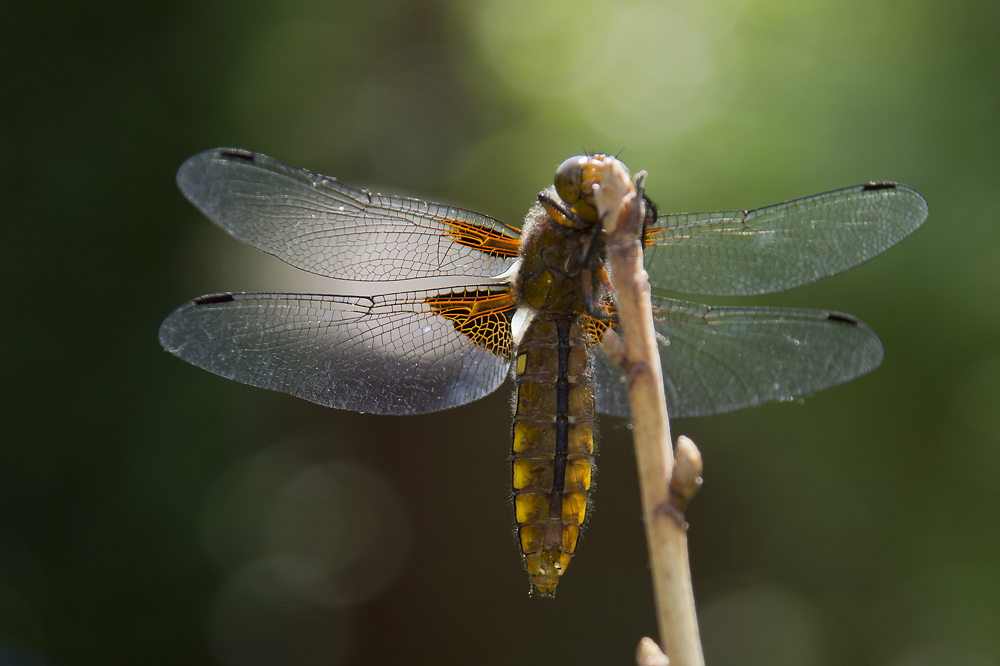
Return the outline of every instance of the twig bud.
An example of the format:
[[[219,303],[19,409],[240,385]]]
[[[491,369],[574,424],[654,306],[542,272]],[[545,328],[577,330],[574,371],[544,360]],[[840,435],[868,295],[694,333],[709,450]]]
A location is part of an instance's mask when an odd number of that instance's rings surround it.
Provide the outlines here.
[[[692,440],[686,436],[682,435],[678,437],[675,449],[675,459],[670,481],[670,488],[671,504],[679,511],[683,512],[691,498],[697,493],[703,482],[702,476],[703,464],[700,452]]]
[[[650,637],[643,637],[640,642],[636,654],[636,660],[637,666],[669,666],[669,659],[655,642]]]
[[[628,362],[628,356],[626,344],[619,335],[612,329],[608,328],[603,334],[601,338],[602,348],[604,352],[613,363],[619,367],[627,370]]]

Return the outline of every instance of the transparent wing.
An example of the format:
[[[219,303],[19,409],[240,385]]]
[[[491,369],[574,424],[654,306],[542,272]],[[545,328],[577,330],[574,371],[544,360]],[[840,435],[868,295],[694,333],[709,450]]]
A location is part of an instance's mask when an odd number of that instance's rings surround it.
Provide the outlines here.
[[[214,373],[247,384],[288,393],[325,406],[381,414],[417,414],[458,406],[489,394],[503,382],[510,363],[506,357],[492,353],[456,331],[456,324],[432,308],[435,292],[410,292],[369,298],[320,295],[232,293],[200,297],[178,308],[161,325],[159,336],[162,347],[182,359]]]
[[[443,276],[490,277],[503,273],[517,257],[519,231],[478,213],[413,199],[387,196],[351,187],[260,154],[237,149],[215,149],[200,153],[185,161],[177,173],[177,184],[187,199],[215,223],[241,241],[301,269],[324,276],[348,280],[383,281]]]
[[[752,295],[781,291],[831,275],[861,263],[884,251],[918,228],[928,216],[927,202],[915,191],[903,185],[892,183],[869,183],[749,211],[736,211],[663,215],[647,232],[645,264],[652,287],[674,292],[718,296]]]
[[[653,296],[653,306],[669,416],[680,418],[723,413],[772,401],[790,399],[842,383],[871,371],[881,363],[883,355],[880,340],[866,325],[850,315],[819,310],[754,307],[714,307]],[[599,412],[629,417],[627,386],[623,372],[609,362],[601,351],[595,355],[596,407]]]

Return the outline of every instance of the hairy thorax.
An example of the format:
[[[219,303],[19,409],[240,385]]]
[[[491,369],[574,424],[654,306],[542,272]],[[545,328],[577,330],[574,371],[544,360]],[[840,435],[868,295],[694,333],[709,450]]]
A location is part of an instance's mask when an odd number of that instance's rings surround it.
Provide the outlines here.
[[[557,223],[542,206],[536,204],[527,216],[523,230],[520,252],[522,263],[514,289],[520,298],[522,306],[557,315],[577,316],[586,313],[583,280],[590,278],[592,293],[599,293],[600,285],[595,272],[585,265],[588,244],[593,241],[593,233],[590,229],[582,230]]]

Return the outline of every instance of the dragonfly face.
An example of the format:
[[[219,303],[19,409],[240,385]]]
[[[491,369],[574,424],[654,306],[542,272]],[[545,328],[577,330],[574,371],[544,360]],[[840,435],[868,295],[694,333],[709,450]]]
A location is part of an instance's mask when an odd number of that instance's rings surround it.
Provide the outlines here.
[[[571,557],[587,513],[593,465],[594,413],[629,416],[624,375],[598,350],[601,334],[615,325],[613,289],[604,269],[603,233],[593,200],[594,176],[605,156],[573,157],[558,168],[555,187],[541,193],[521,230],[468,210],[360,190],[247,150],[219,149],[196,154],[182,165],[176,179],[184,195],[209,218],[236,238],[303,270],[332,278],[380,283],[375,296],[230,293],[201,296],[180,307],[164,320],[159,334],[162,347],[186,361],[236,381],[288,393],[329,407],[382,414],[418,414],[458,406],[492,393],[512,371],[516,384],[512,479],[519,540],[534,592],[551,596]],[[896,183],[870,183],[754,210],[659,215],[648,204],[644,240],[646,268],[653,290],[717,296],[740,296],[781,291],[845,270],[882,252],[916,229],[927,218],[927,204],[917,192]],[[710,307],[653,294],[653,303],[669,412],[674,418],[715,414],[809,393],[850,380],[877,367],[883,358],[880,341],[866,325],[849,315],[821,310],[750,307]],[[455,286],[431,288],[420,281],[447,278]]]

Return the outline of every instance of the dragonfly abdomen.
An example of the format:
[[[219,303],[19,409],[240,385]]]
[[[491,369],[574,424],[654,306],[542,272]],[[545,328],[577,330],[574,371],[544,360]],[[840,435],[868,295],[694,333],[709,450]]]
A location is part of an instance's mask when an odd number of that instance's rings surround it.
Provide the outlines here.
[[[594,404],[591,367],[585,330],[573,316],[539,314],[525,332],[517,351],[515,410],[512,443],[512,480],[515,516],[522,553],[532,584],[532,591],[544,596],[552,595],[575,550],[579,534],[586,517],[594,463]]]

